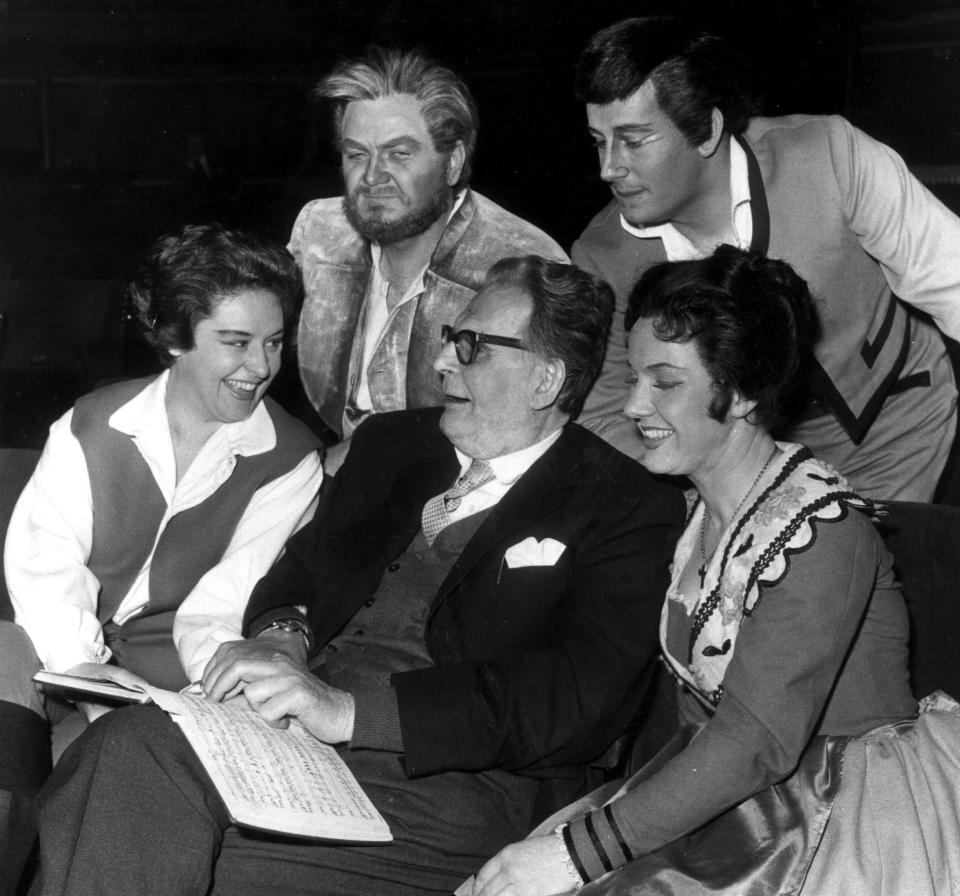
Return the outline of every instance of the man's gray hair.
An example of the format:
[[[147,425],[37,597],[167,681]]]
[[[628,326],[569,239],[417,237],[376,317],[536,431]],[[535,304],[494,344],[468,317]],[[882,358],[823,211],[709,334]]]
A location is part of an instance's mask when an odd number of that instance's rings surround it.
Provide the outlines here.
[[[320,82],[315,90],[315,97],[334,100],[334,125],[338,145],[342,137],[342,121],[347,104],[354,101],[373,100],[397,94],[411,95],[418,100],[436,151],[445,154],[451,152],[459,141],[464,145],[465,161],[455,189],[465,187],[469,181],[479,122],[475,103],[465,83],[449,69],[435,62],[420,51],[373,47],[362,57],[345,60]]]
[[[601,369],[615,304],[613,290],[604,280],[574,265],[552,261],[538,255],[502,258],[488,270],[482,289],[512,286],[530,298],[532,308],[526,335],[530,349],[545,358],[559,358],[565,363],[566,378],[557,399],[557,409],[571,418],[576,418]]]

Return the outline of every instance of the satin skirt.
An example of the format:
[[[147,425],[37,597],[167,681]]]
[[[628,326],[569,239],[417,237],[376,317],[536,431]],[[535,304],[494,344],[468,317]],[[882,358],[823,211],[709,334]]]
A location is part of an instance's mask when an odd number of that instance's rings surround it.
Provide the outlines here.
[[[844,752],[841,789],[801,891],[804,896],[946,896],[960,893],[960,706],[942,693],[923,700],[918,719],[878,729],[851,741]]]
[[[723,813],[703,827],[588,884],[579,892],[584,896],[704,896],[906,896],[949,896],[960,893],[960,705],[939,693],[921,702],[919,717],[880,727],[857,738],[819,736],[812,741],[792,776]],[[608,802],[627,783],[599,789],[540,826],[541,831]],[[666,757],[659,756],[637,774],[646,778]]]

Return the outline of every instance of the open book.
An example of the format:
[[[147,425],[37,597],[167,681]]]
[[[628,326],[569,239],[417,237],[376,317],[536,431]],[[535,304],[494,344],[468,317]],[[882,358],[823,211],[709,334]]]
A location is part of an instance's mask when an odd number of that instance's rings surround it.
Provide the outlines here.
[[[287,730],[273,729],[241,698],[218,704],[201,695],[173,692],[153,687],[126,670],[101,665],[88,677],[38,672],[36,681],[68,689],[73,699],[107,699],[155,703],[179,725],[207,771],[235,824],[298,836],[353,842],[391,842],[391,831],[334,748],[317,740],[294,721]]]

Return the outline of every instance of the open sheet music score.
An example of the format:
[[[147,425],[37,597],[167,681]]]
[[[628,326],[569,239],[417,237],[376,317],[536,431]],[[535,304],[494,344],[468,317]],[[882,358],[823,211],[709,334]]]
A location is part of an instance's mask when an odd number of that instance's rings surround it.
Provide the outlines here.
[[[232,819],[239,825],[298,836],[350,842],[389,842],[393,839],[388,826],[334,748],[315,739],[295,721],[285,730],[272,728],[240,698],[221,705],[196,694],[172,692],[152,687],[141,680],[132,681],[129,672],[104,667],[101,675],[111,677],[116,670],[124,684],[115,684],[109,695],[117,700],[116,688],[128,690],[132,702],[154,702],[179,725],[215,785]],[[102,682],[90,680],[98,689],[88,688],[82,679],[73,683],[72,696],[97,700]],[[69,676],[55,676],[38,672],[36,680],[70,688]]]

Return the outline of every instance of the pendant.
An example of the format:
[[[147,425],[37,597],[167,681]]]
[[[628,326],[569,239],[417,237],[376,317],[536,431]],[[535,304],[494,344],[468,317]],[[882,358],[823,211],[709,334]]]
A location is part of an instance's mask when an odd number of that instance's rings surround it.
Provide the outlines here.
[[[701,564],[698,568],[697,572],[699,576],[701,590],[704,586],[706,571],[706,564]]]

